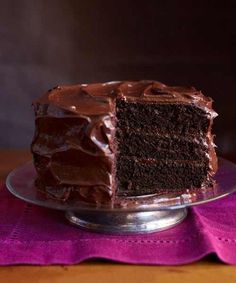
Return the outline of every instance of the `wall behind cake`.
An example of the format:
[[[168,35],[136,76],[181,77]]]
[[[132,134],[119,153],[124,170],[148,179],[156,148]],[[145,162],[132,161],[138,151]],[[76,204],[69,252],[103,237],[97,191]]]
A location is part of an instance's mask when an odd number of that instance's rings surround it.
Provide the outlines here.
[[[28,147],[32,138],[34,125],[31,101],[53,86],[60,84],[67,84],[128,79],[156,79],[168,84],[193,85],[215,99],[215,108],[220,115],[215,121],[216,142],[221,153],[228,154],[236,152],[236,128],[234,124],[236,116],[235,71],[235,42],[236,34],[234,26],[236,25],[234,1],[111,1],[106,0],[80,1],[13,0],[1,2],[0,19],[0,147]]]

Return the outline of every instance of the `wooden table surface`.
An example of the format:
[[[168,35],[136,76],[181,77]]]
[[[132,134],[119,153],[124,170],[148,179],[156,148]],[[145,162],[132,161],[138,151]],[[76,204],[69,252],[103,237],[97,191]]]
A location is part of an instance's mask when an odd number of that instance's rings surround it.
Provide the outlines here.
[[[0,267],[0,283],[33,283],[47,283],[51,282],[56,283],[60,282],[67,283],[77,282],[82,283],[104,283],[109,282],[113,283],[120,282],[124,283],[127,282],[131,283],[144,282],[152,283],[157,282],[189,282],[193,283],[198,282],[207,282],[211,283],[224,282],[236,282],[236,266],[229,266],[219,262],[214,256],[210,256],[205,259],[195,263],[182,266],[144,266],[123,264],[104,261],[89,261],[73,266],[48,266],[44,267],[36,266],[18,266]],[[0,150],[0,179],[4,180],[9,171],[30,159],[30,153],[25,150]]]

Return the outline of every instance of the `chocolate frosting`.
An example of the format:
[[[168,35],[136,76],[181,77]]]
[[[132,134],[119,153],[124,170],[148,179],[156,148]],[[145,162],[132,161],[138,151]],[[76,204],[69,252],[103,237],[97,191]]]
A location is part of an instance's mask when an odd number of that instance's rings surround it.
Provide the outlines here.
[[[120,81],[92,84],[85,84],[70,86],[58,86],[49,91],[39,99],[33,103],[36,117],[36,129],[34,138],[32,144],[32,151],[35,156],[35,166],[42,181],[45,180],[45,184],[53,186],[58,185],[73,186],[77,186],[81,192],[87,192],[91,189],[99,194],[103,194],[110,198],[114,194],[115,188],[113,174],[114,176],[114,154],[115,150],[113,141],[115,133],[115,103],[116,99],[121,99],[132,102],[153,103],[177,103],[192,104],[204,110],[211,121],[208,131],[207,136],[209,148],[210,174],[213,175],[217,169],[217,163],[211,131],[212,123],[213,118],[217,116],[216,112],[212,109],[212,99],[203,95],[201,92],[192,87],[171,87],[156,81]],[[43,157],[44,159],[43,167],[41,162],[36,161]]]
[[[94,115],[111,114],[113,111],[113,101],[117,98],[122,98],[125,100],[137,102],[160,103],[181,103],[192,104],[203,109],[213,118],[217,116],[217,114],[212,108],[212,104],[213,100],[209,97],[204,96],[201,91],[196,90],[194,87],[171,87],[156,81],[141,81],[109,82],[106,83],[85,84],[70,86],[58,86],[48,91],[48,92],[33,104],[44,104],[57,107],[55,108],[50,106],[47,113],[55,116],[60,115],[61,111],[57,112],[58,108],[65,111],[67,115],[71,115],[75,114],[80,115]]]

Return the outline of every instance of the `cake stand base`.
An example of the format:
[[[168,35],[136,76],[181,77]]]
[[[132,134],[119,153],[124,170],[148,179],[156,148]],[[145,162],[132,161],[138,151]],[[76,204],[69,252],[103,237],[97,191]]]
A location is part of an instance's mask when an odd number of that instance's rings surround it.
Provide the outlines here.
[[[165,230],[173,227],[183,221],[187,215],[187,208],[180,208],[182,209],[141,212],[108,212],[100,211],[82,212],[66,211],[66,217],[69,221],[71,223],[81,228],[92,230],[98,232],[103,232],[115,234],[127,234],[148,233]]]

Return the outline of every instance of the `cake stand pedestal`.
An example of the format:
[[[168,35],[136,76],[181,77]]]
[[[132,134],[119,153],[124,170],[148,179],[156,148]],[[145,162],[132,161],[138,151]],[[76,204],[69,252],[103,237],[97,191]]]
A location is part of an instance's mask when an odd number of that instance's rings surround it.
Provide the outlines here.
[[[181,208],[183,209],[169,210],[154,211],[136,212],[103,212],[80,212],[66,211],[66,218],[73,224],[86,229],[102,232],[109,233],[127,234],[136,233],[143,233],[160,231],[168,229],[178,224],[184,220],[187,215],[187,208]]]
[[[147,233],[165,230],[170,228],[178,224],[186,218],[188,207],[203,204],[226,196],[236,191],[236,165],[229,161],[223,159],[219,159],[219,169],[215,177],[216,185],[212,188],[203,188],[194,192],[187,191],[183,194],[177,196],[172,194],[161,196],[154,196],[144,201],[143,197],[137,197],[133,205],[121,206],[120,202],[114,203],[112,207],[107,205],[97,205],[81,201],[65,202],[61,202],[51,199],[47,199],[39,194],[35,186],[35,179],[37,175],[32,162],[30,162],[14,170],[8,175],[6,183],[8,190],[17,197],[27,202],[41,206],[65,211],[66,218],[75,226],[98,232],[122,234]]]

